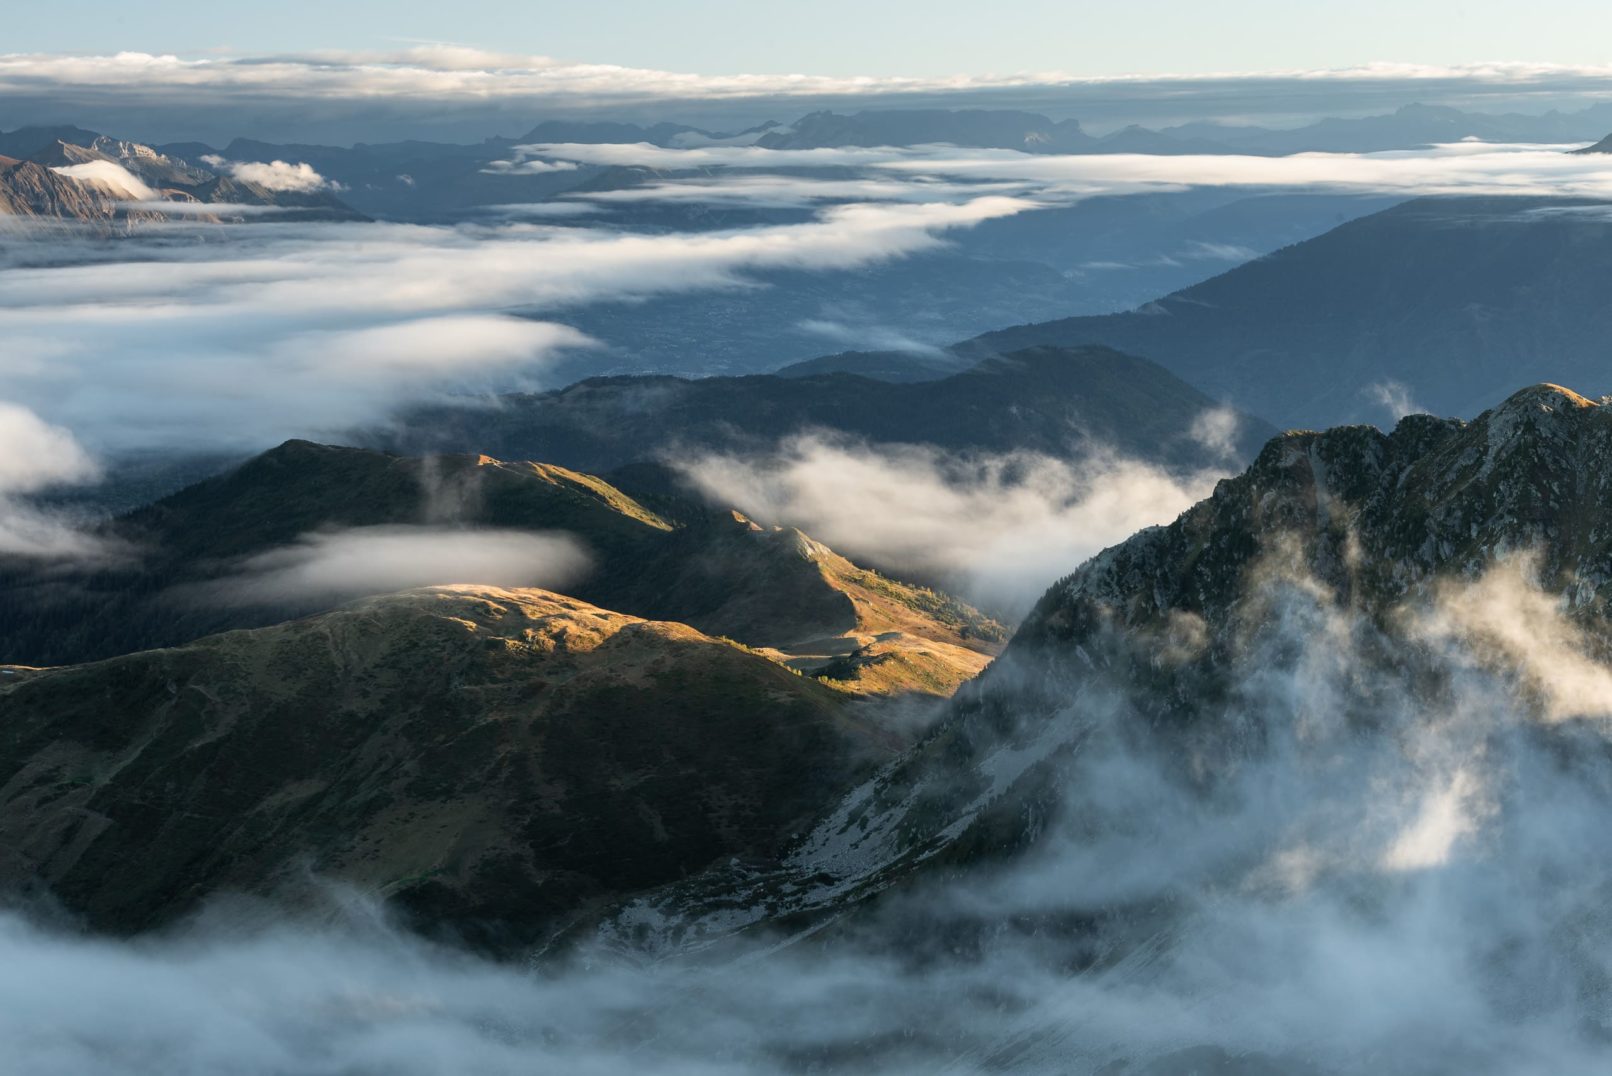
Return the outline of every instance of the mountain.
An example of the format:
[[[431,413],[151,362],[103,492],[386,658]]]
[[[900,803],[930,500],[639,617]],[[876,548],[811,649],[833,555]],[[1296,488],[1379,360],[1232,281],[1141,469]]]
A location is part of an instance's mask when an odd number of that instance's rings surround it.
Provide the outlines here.
[[[195,166],[184,160],[167,156],[143,144],[98,135],[83,143],[58,140],[30,155],[30,159],[53,168],[69,167],[97,162],[115,163],[148,185],[164,190],[183,190],[195,187],[213,178],[213,173]]]
[[[133,222],[161,219],[158,215],[137,210],[131,211],[118,199],[101,189],[63,176],[39,163],[0,156],[0,218],[14,218],[29,221],[74,221],[103,224],[124,220]]]
[[[899,384],[842,373],[797,377],[764,375],[687,380],[669,377],[592,378],[555,392],[501,396],[496,407],[439,408],[414,413],[385,436],[408,448],[456,450],[474,443],[505,457],[541,458],[595,473],[677,452],[760,452],[803,432],[822,431],[881,444],[919,444],[966,452],[1035,452],[1059,458],[1079,458],[1095,448],[1118,451],[1172,466],[1193,467],[1203,463],[1204,448],[1188,431],[1216,402],[1151,362],[1100,347],[1062,348],[1038,347],[999,356],[940,380]],[[1234,450],[1250,457],[1273,431],[1259,419],[1239,415]]]
[[[26,160],[0,157],[0,214],[40,221],[63,221],[104,225],[114,221],[142,223],[172,219],[213,222],[245,217],[240,207],[274,207],[276,220],[365,220],[328,189],[278,190],[257,182],[230,177],[143,144],[118,139],[77,128],[26,128],[0,135],[0,144],[27,149]],[[217,205],[217,210],[199,211],[188,206]]]
[[[348,596],[416,583],[488,581],[452,574],[477,570],[441,559],[471,556],[478,535],[565,535],[585,547],[586,570],[568,572],[567,590],[590,603],[649,619],[685,622],[706,633],[736,639],[795,671],[825,678],[844,693],[946,695],[986,665],[1004,637],[1002,627],[955,598],[863,569],[798,531],[761,526],[733,512],[710,507],[654,467],[638,468],[626,477],[643,490],[640,500],[602,479],[544,463],[507,463],[482,455],[418,458],[292,440],[234,469],[113,520],[95,533],[110,552],[107,561],[79,567],[21,561],[0,565],[0,653],[6,661],[34,665],[76,662],[182,643],[217,631],[260,626],[330,608]],[[419,578],[385,573],[355,592],[337,582],[309,587],[305,577],[328,563],[346,563],[348,572],[397,556],[428,557],[438,566]],[[540,579],[537,548],[520,554]]]
[[[0,668],[0,883],[41,893],[96,929],[130,933],[172,922],[212,895],[242,893],[313,906],[333,883],[376,891],[423,929],[497,952],[539,943],[592,903],[680,877],[719,859],[767,854],[800,830],[826,794],[888,754],[890,737],[846,708],[838,693],[734,645],[680,625],[640,620],[545,591],[443,586],[372,599],[317,617],[91,664],[51,669]]]
[[[825,111],[812,113],[763,136],[756,144],[771,148],[821,148],[837,146],[905,146],[932,143],[1044,153],[1252,154],[1279,155],[1308,152],[1360,153],[1408,149],[1475,138],[1491,142],[1571,143],[1596,137],[1612,117],[1612,108],[1596,104],[1571,114],[1553,110],[1540,114],[1478,112],[1412,102],[1390,113],[1359,117],[1328,117],[1293,129],[1197,121],[1156,130],[1132,124],[1098,137],[1090,134],[1075,120],[1055,121],[1031,112],[980,110],[870,110],[848,115]]]
[[[848,115],[825,111],[811,113],[785,127],[768,131],[755,144],[767,149],[802,149],[847,146],[906,146],[933,143],[945,143],[974,147],[1012,149],[1030,152],[1082,152],[1096,142],[1073,120],[1054,122],[1044,116],[1028,112],[980,110],[870,110]]]
[[[1513,959],[1576,962],[1568,923],[1597,907],[1604,878],[1577,844],[1537,844],[1533,827],[1604,826],[1612,755],[1603,722],[1612,711],[1612,537],[1600,508],[1612,494],[1612,397],[1597,403],[1557,385],[1534,385],[1470,422],[1410,415],[1390,433],[1363,426],[1287,434],[1269,443],[1250,467],[1168,526],[1149,528],[1087,562],[1048,591],[995,664],[957,697],[926,739],[849,795],[781,861],[727,865],[632,902],[606,923],[605,936],[635,951],[698,948],[769,919],[797,929],[865,903],[883,911],[871,928],[897,945],[1008,952],[1017,937],[1066,973],[1086,967],[1167,966],[1170,948],[1191,944],[1194,921],[1228,908],[1273,922],[1310,899],[1359,901],[1377,927],[1452,899],[1403,871],[1436,868],[1465,833],[1483,842],[1454,884],[1469,913],[1503,893],[1512,910],[1458,940],[1480,950],[1474,974],[1541,974]],[[1430,829],[1431,796],[1463,780],[1474,798],[1457,831]],[[1506,947],[1554,926],[1565,945]],[[925,879],[958,895],[923,902],[913,892]],[[1299,916],[1295,945],[1314,941],[1314,921]]]
[[[1563,144],[1593,139],[1612,122],[1612,108],[1601,102],[1574,112],[1548,111],[1540,114],[1479,112],[1412,102],[1390,113],[1361,117],[1328,117],[1297,128],[1277,129],[1209,122],[1196,122],[1165,128],[1159,133],[1174,138],[1218,143],[1224,152],[1285,155],[1306,152],[1376,152],[1416,148],[1430,144],[1459,142],[1471,138],[1489,142]]]
[[[0,130],[0,155],[22,159],[31,157],[40,152],[48,151],[58,143],[87,146],[102,136],[97,132],[69,125],[24,127],[8,132]]]
[[[267,164],[277,160],[307,162],[322,175],[343,185],[342,197],[361,212],[372,215],[417,220],[456,219],[473,207],[546,200],[571,188],[593,170],[536,174],[499,174],[488,171],[491,163],[509,159],[516,143],[503,137],[465,145],[416,141],[379,144],[359,143],[350,147],[273,143],[241,138],[230,141],[219,154],[230,161]]]
[[[1612,247],[1612,222],[1606,202],[1512,198],[1422,198],[1341,225],[1323,235],[1275,252],[1127,313],[1059,320],[988,333],[953,349],[963,360],[1033,346],[1074,347],[1100,345],[1147,357],[1212,396],[1283,425],[1320,427],[1388,416],[1384,398],[1409,397],[1400,405],[1446,414],[1470,413],[1498,402],[1519,378],[1566,380],[1608,388],[1603,348],[1612,326],[1600,296],[1612,281],[1605,252]]]
[[[1609,135],[1590,146],[1573,151],[1578,154],[1601,154],[1612,153],[1612,135]]]

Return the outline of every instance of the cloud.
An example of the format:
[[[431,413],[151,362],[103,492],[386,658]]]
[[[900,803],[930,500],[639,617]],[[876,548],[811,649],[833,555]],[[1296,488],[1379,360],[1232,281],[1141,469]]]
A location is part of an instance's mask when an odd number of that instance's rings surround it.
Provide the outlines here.
[[[489,162],[481,171],[491,174],[521,175],[573,171],[579,167],[574,161],[551,161],[536,159],[513,159]]]
[[[1188,438],[1204,449],[1215,464],[1227,465],[1238,460],[1240,452],[1237,442],[1242,426],[1242,419],[1234,409],[1227,407],[1221,407],[1203,411],[1193,421],[1188,431]]]
[[[817,179],[801,176],[743,174],[713,178],[692,179],[568,195],[600,203],[689,203],[780,208],[801,207],[823,202],[877,202],[886,201],[929,202],[977,197],[986,194],[1015,195],[1028,193],[1031,185],[1020,183],[944,183],[919,177],[911,180],[874,177],[851,179]]]
[[[207,155],[201,158],[208,166],[239,180],[251,183],[271,191],[292,192],[310,192],[328,189],[340,189],[340,185],[325,178],[306,162],[292,163],[277,159],[270,162],[241,162],[229,160],[217,155]]]
[[[241,225],[203,233],[209,243],[173,242],[191,225],[173,224],[128,238],[110,252],[104,243],[51,240],[47,265],[8,267],[0,297],[0,371],[12,396],[52,421],[75,430],[104,454],[159,448],[251,449],[291,436],[323,436],[382,418],[404,401],[447,389],[475,392],[541,386],[546,362],[564,349],[589,345],[585,336],[549,321],[514,316],[590,302],[748,286],[747,273],[763,269],[840,270],[887,261],[940,245],[942,232],[1034,208],[1029,202],[987,195],[957,203],[833,206],[800,223],[688,234],[636,234],[529,223],[451,228],[387,224]]]
[[[459,314],[423,318],[357,329],[307,332],[291,336],[278,346],[279,357],[286,366],[300,366],[312,376],[327,376],[332,380],[377,380],[394,383],[416,377],[429,381],[453,373],[456,367],[474,371],[526,366],[559,350],[595,346],[591,338],[565,325],[496,315]]]
[[[1426,409],[1417,404],[1411,397],[1409,386],[1392,379],[1374,383],[1366,388],[1367,395],[1385,410],[1392,421],[1396,423],[1407,415],[1426,413]]]
[[[1525,699],[1503,689],[1507,671],[1457,649],[1405,647],[1315,581],[1275,568],[1253,579],[1227,634],[1213,703],[1163,719],[1145,707],[1162,668],[1145,639],[1127,662],[1071,661],[1069,669],[997,667],[1009,701],[1044,693],[1052,709],[992,714],[1012,738],[982,722],[950,746],[991,774],[1050,764],[1047,794],[1015,816],[1040,835],[1032,847],[884,891],[877,908],[820,934],[763,935],[691,958],[598,946],[532,966],[481,960],[398,933],[365,898],[331,887],[331,903],[298,920],[226,903],[173,931],[132,940],[87,937],[0,914],[0,1034],[20,1070],[52,1076],[115,1067],[127,1073],[441,1072],[619,1074],[633,1072],[783,1074],[814,1065],[867,1073],[1302,1073],[1594,1073],[1608,1065],[1604,982],[1612,945],[1605,913],[1609,756],[1604,728],[1541,724]],[[846,797],[858,833],[878,833],[888,810],[943,811],[967,794],[945,785],[932,797]],[[743,911],[729,893],[718,915]]]
[[[67,429],[46,423],[29,409],[0,400],[0,555],[35,557],[88,557],[104,552],[103,546],[58,515],[31,505],[25,497],[51,488],[90,482],[99,476],[99,467]]]
[[[893,155],[875,168],[964,178],[1030,181],[1038,184],[1038,196],[1045,197],[1166,191],[1194,187],[1268,187],[1419,196],[1439,194],[1612,197],[1612,162],[1594,155],[1576,155],[1564,151],[1575,147],[1456,142],[1422,150],[1373,153],[1305,153],[1282,157],[1256,157],[1231,154],[1163,156],[1129,154],[1041,156],[998,150],[955,151],[949,157],[930,151],[909,156]]]
[[[776,454],[761,458],[714,455],[674,463],[701,491],[758,519],[800,528],[835,549],[894,571],[943,580],[976,601],[1022,610],[1054,580],[1105,547],[1116,544],[1143,527],[1167,522],[1210,492],[1221,471],[1180,478],[1147,463],[1097,452],[1075,463],[1029,454],[960,457],[919,446],[869,446],[805,435],[784,444]]]
[[[97,466],[68,430],[48,424],[26,408],[0,400],[0,495],[38,492],[52,486],[87,481],[97,476]]]
[[[1178,94],[1193,86],[1264,86],[1267,93],[1280,84],[1359,86],[1450,82],[1460,85],[1526,89],[1612,81],[1612,66],[1515,63],[1440,65],[1378,63],[1331,69],[1275,69],[1263,72],[1172,73],[1092,76],[1057,71],[927,77],[782,74],[694,74],[614,65],[568,62],[542,56],[497,53],[449,45],[423,45],[390,52],[323,51],[300,55],[189,58],[130,51],[107,55],[0,54],[0,89],[16,93],[67,87],[131,91],[208,92],[228,97],[273,96],[297,99],[422,99],[435,100],[531,98],[636,101],[659,99],[708,100],[789,97],[840,97],[855,99],[914,94],[951,95],[1020,89],[1120,88],[1135,93]]]
[[[463,584],[560,589],[582,577],[590,566],[590,557],[576,539],[568,535],[512,531],[387,525],[308,533],[290,545],[250,557],[233,576],[187,590],[185,597],[208,604],[294,606],[326,603],[432,585]]]
[[[118,163],[108,160],[93,160],[72,165],[52,167],[52,171],[117,199],[152,201],[158,199],[158,193]]]
[[[1564,615],[1564,600],[1543,590],[1538,583],[1539,555],[1525,552],[1501,559],[1474,582],[1450,583],[1440,588],[1435,605],[1414,624],[1418,636],[1431,642],[1463,644],[1474,663],[1502,666],[1514,670],[1522,685],[1540,698],[1544,715],[1554,721],[1576,718],[1612,718],[1612,672],[1597,658],[1588,634]]]
[[[728,146],[673,149],[644,144],[620,145],[545,144],[522,147],[525,152],[593,164],[644,167],[666,172],[704,168],[773,169],[848,167],[921,179],[1029,184],[1025,192],[1040,200],[1071,201],[1095,196],[1206,187],[1279,188],[1420,196],[1433,194],[1518,195],[1612,198],[1612,156],[1568,154],[1573,147],[1462,142],[1411,150],[1370,153],[1306,153],[1277,157],[1224,154],[1172,155],[1126,154],[1032,154],[1009,150],[933,146],[783,150]],[[669,184],[676,197],[690,198],[703,188],[715,199],[727,188],[740,191],[759,180],[737,176]],[[1182,252],[1184,257],[1218,260],[1235,259],[1238,250],[1223,245],[1199,244]]]
[[[794,327],[845,348],[891,351],[942,356],[946,354],[937,343],[922,341],[904,332],[888,326],[856,324],[826,318],[804,319]]]

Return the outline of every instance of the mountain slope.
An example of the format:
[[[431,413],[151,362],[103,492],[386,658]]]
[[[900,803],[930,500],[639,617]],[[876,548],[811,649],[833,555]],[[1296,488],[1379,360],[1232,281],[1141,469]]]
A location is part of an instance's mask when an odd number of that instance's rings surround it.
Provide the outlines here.
[[[798,531],[762,527],[729,511],[715,510],[659,475],[636,477],[652,494],[653,509],[604,480],[548,464],[507,463],[484,456],[414,458],[294,441],[107,524],[98,535],[112,552],[107,562],[82,566],[20,562],[0,566],[0,654],[8,661],[37,665],[81,661],[184,642],[212,632],[263,625],[328,608],[351,595],[340,586],[300,587],[297,565],[320,563],[332,540],[357,543],[349,574],[367,562],[395,557],[399,538],[420,557],[480,534],[566,535],[583,544],[590,563],[566,588],[590,603],[653,619],[678,621],[755,646],[801,672],[835,672],[837,685],[850,692],[946,694],[989,662],[1004,635],[1001,627],[956,599],[863,570]],[[478,582],[472,567],[434,562],[413,578],[406,562],[399,582],[373,590],[430,582]]]
[[[36,162],[0,156],[0,216],[30,220],[70,220],[94,223],[107,223],[125,216],[126,210],[104,192],[63,176]]]
[[[474,443],[495,454],[544,459],[590,471],[605,471],[632,462],[698,450],[732,452],[765,450],[798,433],[821,430],[879,444],[906,443],[977,452],[1034,452],[1074,459],[1096,448],[1122,452],[1167,465],[1197,466],[1205,451],[1187,432],[1216,402],[1152,363],[1103,348],[1039,348],[995,358],[948,378],[918,383],[896,384],[843,374],[809,377],[750,376],[685,380],[668,377],[594,378],[552,393],[504,396],[496,410],[440,409],[409,416],[401,447],[462,449]],[[1249,457],[1273,431],[1261,421],[1240,415],[1235,450]]]
[[[0,677],[0,884],[39,888],[97,929],[127,932],[169,923],[212,895],[233,891],[317,904],[320,883],[346,883],[379,892],[425,928],[498,950],[536,942],[594,901],[672,879],[723,857],[764,854],[794,833],[829,792],[886,751],[881,735],[845,712],[840,695],[745,651],[681,625],[642,621],[541,591],[446,586],[372,599],[320,617],[81,666],[44,670],[8,669]]]
[[[1450,782],[1481,781],[1489,799],[1460,820],[1502,857],[1464,878],[1510,887],[1519,901],[1543,902],[1535,854],[1572,873],[1583,850],[1530,846],[1530,826],[1549,826],[1563,799],[1584,795],[1585,826],[1605,825],[1612,752],[1603,726],[1612,709],[1612,539],[1600,508],[1612,494],[1612,407],[1550,384],[1524,390],[1472,422],[1409,416],[1389,435],[1367,426],[1288,435],[1270,442],[1250,468],[1168,526],[1150,528],[1094,558],[1049,590],[995,665],[961,693],[927,739],[842,802],[781,864],[726,867],[628,905],[604,932],[622,944],[653,921],[651,949],[698,945],[773,916],[835,915],[898,884],[977,867],[989,902],[1055,891],[1018,925],[947,911],[943,939],[976,929],[1052,940],[1072,933],[1085,953],[1154,944],[1201,884],[1209,895],[1252,891],[1255,909],[1310,890],[1281,888],[1279,871],[1311,869],[1365,896],[1423,854],[1421,804]],[[1519,916],[1527,930],[1562,911],[1529,903]],[[711,933],[713,907],[725,908],[726,926]],[[1132,880],[1105,888],[1103,868]],[[1281,861],[1292,841],[1306,860]],[[1599,893],[1593,870],[1580,893]]]
[[[75,128],[24,129],[0,136],[0,143],[27,148],[26,161],[0,156],[0,215],[30,219],[104,225],[114,220],[135,223],[161,221],[176,217],[193,221],[240,220],[244,211],[225,207],[274,208],[279,220],[365,220],[329,190],[275,190],[258,183],[234,179],[147,146]],[[219,205],[219,212],[202,212],[185,207],[201,203]]]
[[[1598,299],[1612,282],[1612,218],[1605,203],[1517,198],[1420,199],[1352,222],[1130,312],[1049,322],[988,333],[955,349],[966,356],[1011,351],[1033,345],[1106,346],[1148,357],[1205,392],[1284,425],[1319,427],[1387,415],[1379,397],[1403,391],[1417,405],[1442,414],[1471,413],[1496,403],[1521,379],[1572,381],[1598,391],[1608,386],[1604,357],[1612,316]]]

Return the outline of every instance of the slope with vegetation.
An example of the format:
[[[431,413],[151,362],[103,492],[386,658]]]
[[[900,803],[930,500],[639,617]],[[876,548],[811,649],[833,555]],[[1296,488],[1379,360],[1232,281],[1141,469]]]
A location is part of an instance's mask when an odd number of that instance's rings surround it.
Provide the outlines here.
[[[184,642],[215,631],[263,625],[330,607],[339,596],[271,593],[243,603],[236,593],[265,555],[318,535],[385,527],[428,528],[435,534],[495,529],[571,535],[585,547],[592,566],[568,588],[579,598],[610,609],[659,620],[674,620],[763,649],[801,672],[815,673],[832,664],[840,686],[853,693],[946,693],[987,664],[1005,636],[1001,626],[952,598],[863,570],[797,531],[760,526],[734,512],[708,506],[655,468],[639,468],[633,480],[645,490],[640,501],[604,479],[548,464],[500,461],[487,456],[403,457],[293,440],[242,465],[112,521],[98,532],[108,557],[85,567],[17,561],[0,567],[0,657],[31,666],[79,661]]]

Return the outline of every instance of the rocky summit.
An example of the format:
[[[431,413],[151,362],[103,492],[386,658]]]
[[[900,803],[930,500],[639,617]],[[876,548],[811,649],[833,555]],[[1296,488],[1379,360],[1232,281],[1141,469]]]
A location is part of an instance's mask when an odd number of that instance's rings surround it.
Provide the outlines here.
[[[1167,526],[1150,528],[1097,556],[1048,590],[996,663],[954,699],[948,714],[922,742],[845,798],[781,861],[724,868],[630,903],[606,927],[613,944],[677,951],[773,921],[832,918],[928,880],[1036,861],[1050,842],[1066,857],[1128,809],[1133,825],[1166,802],[1239,832],[1227,801],[1248,794],[1240,783],[1262,767],[1313,768],[1313,785],[1287,789],[1297,814],[1339,777],[1314,757],[1349,758],[1365,744],[1391,754],[1347,779],[1410,782],[1435,779],[1403,771],[1395,747],[1467,729],[1466,751],[1508,767],[1519,735],[1551,752],[1582,752],[1593,781],[1611,755],[1597,728],[1612,712],[1612,675],[1601,665],[1612,653],[1612,529],[1603,510],[1612,493],[1612,408],[1557,385],[1525,388],[1472,422],[1411,415],[1388,433],[1366,426],[1286,434],[1271,441],[1249,468]],[[1110,785],[1121,756],[1142,801]],[[1075,920],[1120,912],[1127,900],[1117,895],[1106,910],[1087,908]],[[1561,774],[1529,772],[1531,781],[1569,780]],[[1271,850],[1245,850],[1244,870]],[[1151,893],[1154,910],[1178,899]]]

